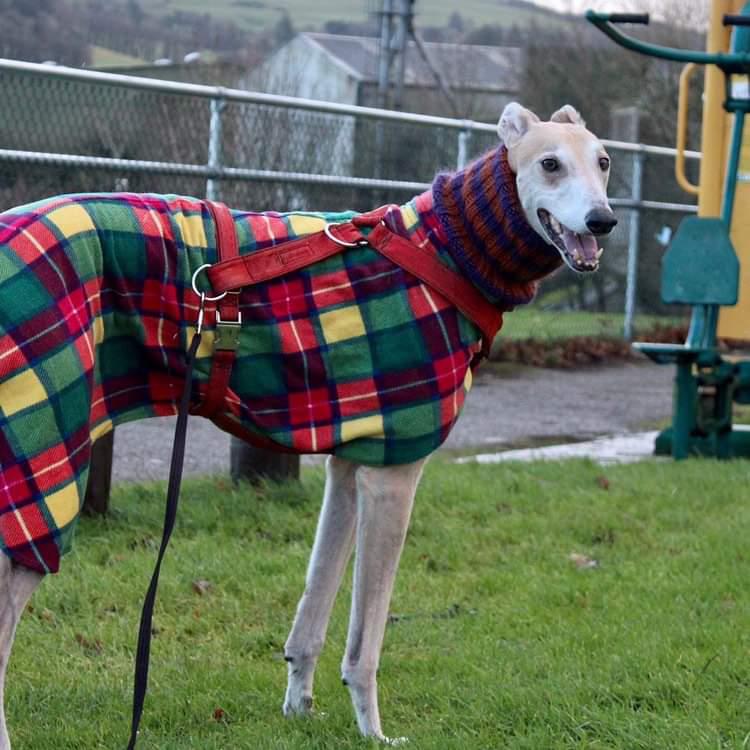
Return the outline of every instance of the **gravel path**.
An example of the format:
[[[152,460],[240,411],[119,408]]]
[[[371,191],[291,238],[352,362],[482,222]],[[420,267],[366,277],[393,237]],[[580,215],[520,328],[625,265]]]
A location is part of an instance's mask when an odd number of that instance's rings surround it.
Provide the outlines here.
[[[599,435],[621,433],[641,428],[647,423],[667,417],[671,412],[671,392],[673,368],[639,363],[572,371],[523,368],[502,376],[480,369],[462,416],[445,445],[447,449],[461,450],[530,443],[540,440],[587,438]],[[162,418],[129,423],[116,429],[113,481],[156,479],[167,479],[174,419]],[[229,467],[229,437],[204,419],[194,418],[190,422],[185,464],[186,474],[226,473]]]
[[[637,363],[578,370],[556,370],[525,368],[509,376],[497,377],[480,373],[465,406],[464,412],[444,446],[450,448],[481,447],[490,444],[514,444],[537,439],[568,438],[580,439],[627,432],[653,426],[653,422],[671,415],[673,368]]]

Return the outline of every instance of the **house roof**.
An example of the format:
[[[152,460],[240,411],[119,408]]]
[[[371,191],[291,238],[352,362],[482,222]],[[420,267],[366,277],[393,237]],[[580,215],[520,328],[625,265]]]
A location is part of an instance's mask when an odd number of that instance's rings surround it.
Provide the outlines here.
[[[514,92],[520,88],[521,48],[441,43],[424,43],[431,61],[435,64],[452,87],[487,91]],[[363,37],[310,32],[303,32],[300,36],[321,47],[343,67],[362,81],[375,83],[378,79],[378,64],[379,38]],[[407,47],[404,83],[408,86],[427,87],[436,85],[434,76],[422,58],[414,42],[409,42]]]

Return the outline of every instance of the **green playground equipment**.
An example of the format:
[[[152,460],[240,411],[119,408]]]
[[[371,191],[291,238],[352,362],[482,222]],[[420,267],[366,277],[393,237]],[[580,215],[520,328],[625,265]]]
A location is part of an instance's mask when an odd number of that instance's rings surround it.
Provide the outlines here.
[[[656,363],[676,365],[672,426],[658,436],[654,452],[683,459],[691,455],[706,455],[724,458],[750,455],[750,429],[733,426],[733,403],[750,404],[750,360],[733,360],[721,355],[717,346],[717,328],[721,309],[737,306],[740,287],[740,264],[730,234],[734,227],[733,220],[746,114],[750,109],[748,86],[740,97],[732,77],[750,75],[750,2],[740,3],[735,0],[713,0],[708,52],[671,48],[647,43],[620,32],[615,23],[648,23],[648,15],[587,12],[586,18],[615,42],[630,50],[662,59],[715,67],[707,77],[703,130],[704,163],[701,168],[701,188],[686,186],[696,194],[722,182],[709,181],[708,162],[723,160],[726,152],[726,163],[717,165],[724,178],[719,217],[705,214],[718,213],[719,203],[702,194],[701,216],[684,218],[663,258],[661,288],[663,302],[692,306],[691,321],[685,342],[679,345],[642,342],[633,345]],[[732,116],[732,135],[726,150],[720,146],[725,124],[720,105]],[[750,310],[747,316],[741,315],[743,333],[749,332]],[[681,88],[681,98],[687,90],[687,74]],[[684,185],[678,156],[678,181]],[[686,118],[686,108],[681,105],[681,117]],[[750,304],[750,295],[745,294],[744,301]],[[708,144],[713,151],[707,160]],[[682,134],[684,123],[678,123]]]

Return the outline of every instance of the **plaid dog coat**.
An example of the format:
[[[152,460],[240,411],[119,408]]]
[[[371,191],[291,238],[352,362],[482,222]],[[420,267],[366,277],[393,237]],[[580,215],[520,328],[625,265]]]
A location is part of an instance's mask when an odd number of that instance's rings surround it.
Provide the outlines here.
[[[91,442],[117,424],[139,418],[175,414],[185,374],[185,354],[196,325],[198,299],[190,284],[195,270],[217,259],[215,224],[205,202],[191,198],[152,195],[98,194],[63,196],[17,208],[0,215],[0,546],[14,561],[44,573],[58,570],[60,556],[69,546],[86,486]],[[451,303],[369,246],[360,246],[262,284],[242,289],[239,302],[243,320],[240,344],[223,413],[245,431],[299,453],[331,453],[361,463],[380,465],[411,462],[429,454],[445,440],[460,412],[471,383],[471,363],[480,347],[479,329]],[[354,214],[232,212],[241,255],[322,230],[327,222],[348,221]],[[455,269],[449,245],[428,192],[405,206],[391,206],[385,222]],[[195,396],[209,377],[214,321],[209,307],[196,364]]]
[[[175,413],[184,374],[184,355],[195,327],[198,299],[191,289],[191,275],[200,265],[216,261],[213,222],[203,202],[185,198],[126,195],[66,196],[13,210],[0,217],[0,542],[12,559],[42,572],[58,570],[60,554],[67,546],[85,489],[91,441],[123,421]],[[243,291],[240,304],[243,320],[240,349],[230,384],[227,412],[245,428],[301,453],[329,452],[370,464],[408,462],[429,454],[444,440],[459,413],[471,381],[470,363],[480,338],[473,324],[429,289],[369,247],[356,248],[288,276]],[[322,229],[325,221],[349,219],[353,214],[234,214],[242,254]],[[196,365],[198,382],[208,379],[213,335],[210,309]]]

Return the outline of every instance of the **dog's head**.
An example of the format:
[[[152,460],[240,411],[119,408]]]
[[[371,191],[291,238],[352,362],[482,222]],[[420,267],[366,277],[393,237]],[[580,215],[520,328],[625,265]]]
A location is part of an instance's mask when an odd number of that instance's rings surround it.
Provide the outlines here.
[[[597,270],[601,253],[597,237],[609,234],[617,222],[608,202],[606,192],[610,169],[610,159],[598,138],[586,128],[583,119],[572,106],[566,105],[554,113],[548,122],[541,121],[535,114],[514,102],[505,107],[498,124],[498,133],[508,151],[509,165],[515,174],[520,201],[527,219],[534,230],[559,251],[566,264],[577,273]]]

